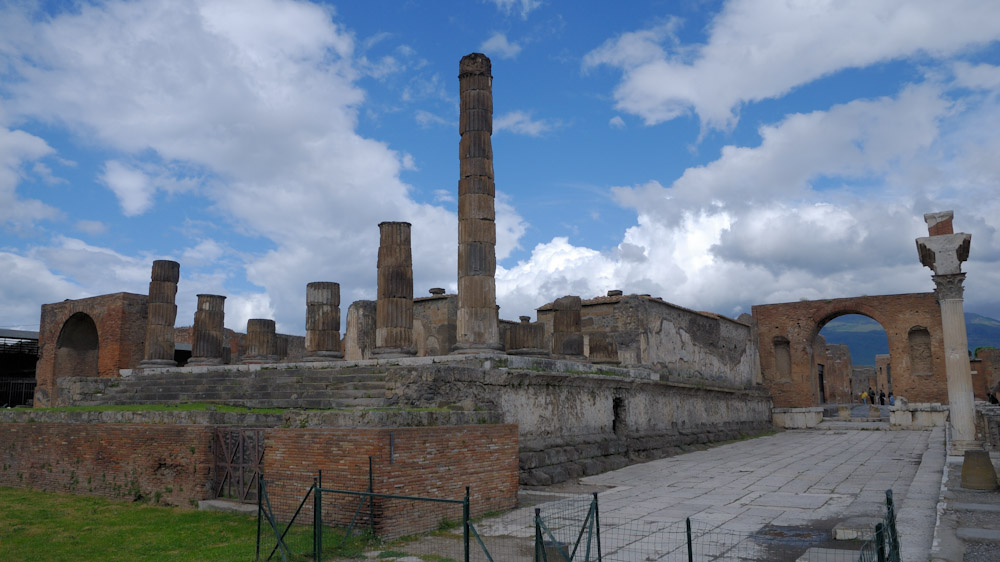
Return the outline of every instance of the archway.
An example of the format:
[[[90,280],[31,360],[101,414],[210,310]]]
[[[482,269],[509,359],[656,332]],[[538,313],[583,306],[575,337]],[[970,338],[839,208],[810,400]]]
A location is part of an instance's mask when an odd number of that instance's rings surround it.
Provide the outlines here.
[[[862,393],[873,388],[876,392],[883,391],[888,395],[891,391],[891,370],[888,337],[886,331],[878,321],[866,315],[850,313],[834,315],[820,323],[818,336],[814,343],[814,358],[819,381],[826,386],[825,392],[820,392],[820,402],[833,403],[857,403]]]
[[[56,345],[54,374],[56,378],[71,376],[76,377],[98,377],[99,336],[95,322],[88,314],[77,312],[71,316],[64,324],[57,339]]]

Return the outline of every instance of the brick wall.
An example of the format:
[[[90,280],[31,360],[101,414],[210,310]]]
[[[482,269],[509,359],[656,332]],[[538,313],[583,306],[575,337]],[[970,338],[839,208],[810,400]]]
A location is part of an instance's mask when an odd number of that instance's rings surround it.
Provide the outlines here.
[[[120,369],[133,368],[144,357],[145,334],[147,310],[147,296],[129,293],[117,293],[44,305],[41,310],[39,338],[39,358],[36,370],[37,384],[34,403],[36,407],[56,406],[55,379],[66,374],[60,371],[56,356],[58,340],[64,325],[74,314],[81,313],[86,315],[95,323],[99,345],[96,372],[77,375],[108,377],[118,377]]]
[[[190,505],[188,501],[209,498],[212,463],[211,442],[213,428],[209,426],[114,424],[0,423],[0,485],[100,496],[129,501],[143,500],[172,505]]]
[[[758,345],[761,369],[765,385],[771,390],[775,407],[801,407],[818,405],[818,377],[815,369],[814,346],[819,331],[830,320],[845,314],[860,314],[878,321],[888,336],[892,385],[895,395],[911,402],[934,402],[947,403],[944,351],[940,308],[933,293],[908,294],[847,298],[753,306],[753,316],[758,326]],[[775,350],[778,339],[787,342],[791,361],[790,376],[786,376],[777,368]]]
[[[518,487],[518,442],[516,425],[478,425],[470,426],[385,428],[265,428],[265,449],[262,471],[269,482],[270,501],[277,511],[293,512],[319,469],[323,471],[323,486],[329,488],[363,491],[368,487],[368,456],[373,458],[375,492],[392,494],[457,499],[464,497],[465,486],[470,486],[472,516],[515,506]],[[0,423],[0,485],[102,496],[129,501],[137,500],[184,506],[213,496],[213,442],[216,426],[67,423]],[[461,505],[376,500],[376,526],[381,535],[392,537],[435,529],[442,519],[461,521]],[[329,495],[324,503],[324,520],[348,523],[357,505],[357,497]],[[312,518],[311,503],[300,517]],[[367,508],[360,523],[366,524]]]

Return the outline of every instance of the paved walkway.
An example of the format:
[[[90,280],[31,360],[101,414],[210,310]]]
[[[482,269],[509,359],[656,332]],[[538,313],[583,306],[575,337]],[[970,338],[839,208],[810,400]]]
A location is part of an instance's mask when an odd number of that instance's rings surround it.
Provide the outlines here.
[[[636,465],[579,480],[582,485],[604,488],[599,497],[602,548],[607,560],[660,560],[682,548],[684,518],[691,518],[695,536],[701,536],[702,553],[765,560],[785,559],[783,547],[797,547],[800,554],[812,545],[858,550],[860,542],[832,541],[834,526],[846,523],[845,530],[870,530],[885,511],[885,490],[892,488],[897,506],[905,509],[910,488],[932,443],[941,458],[936,471],[920,475],[926,504],[919,511],[925,515],[910,518],[906,529],[900,528],[901,542],[910,544],[908,559],[926,561],[934,528],[934,511],[944,458],[944,435],[941,429],[922,431],[811,430],[790,431]],[[483,535],[531,536],[529,507],[478,525]],[[565,501],[539,505],[542,515],[569,509]]]

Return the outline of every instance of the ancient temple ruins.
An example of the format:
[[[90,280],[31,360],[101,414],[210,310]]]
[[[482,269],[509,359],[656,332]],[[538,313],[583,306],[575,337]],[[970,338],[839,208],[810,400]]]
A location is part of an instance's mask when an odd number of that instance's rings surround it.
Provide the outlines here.
[[[968,257],[970,236],[953,233],[951,212],[927,214],[930,235],[917,241],[921,263],[932,269],[936,292],[761,305],[737,319],[680,307],[655,296],[629,293],[627,287],[608,287],[605,295],[567,295],[537,306],[537,318],[500,319],[496,302],[496,238],[492,136],[492,68],[488,57],[475,52],[462,58],[459,67],[458,294],[435,288],[415,297],[412,256],[410,223],[387,221],[371,228],[379,243],[378,262],[371,265],[377,299],[347,304],[343,335],[340,287],[336,280],[317,280],[302,288],[306,306],[305,337],[276,333],[273,319],[250,319],[242,334],[225,328],[225,295],[199,295],[192,327],[177,327],[175,295],[184,278],[182,264],[164,259],[153,262],[149,294],[118,293],[42,305],[35,406],[200,402],[289,410],[282,414],[225,415],[213,411],[197,418],[156,418],[160,424],[186,424],[179,442],[190,443],[192,457],[149,451],[150,459],[121,460],[141,474],[160,460],[200,473],[205,481],[181,491],[157,473],[143,482],[172,489],[166,499],[176,503],[211,497],[223,477],[211,457],[213,432],[252,426],[275,437],[255,469],[289,474],[302,468],[285,463],[288,443],[318,439],[362,440],[356,445],[388,471],[396,470],[397,447],[475,434],[463,456],[443,453],[447,446],[412,450],[429,463],[452,463],[458,473],[474,475],[487,450],[509,455],[489,461],[503,477],[478,480],[488,508],[511,506],[518,483],[546,484],[677,453],[698,445],[771,430],[773,408],[807,408],[853,398],[849,356],[818,338],[821,327],[842,314],[863,314],[880,322],[890,338],[883,369],[897,395],[915,403],[950,404],[955,439],[969,447],[977,442],[969,359],[962,316],[962,262]],[[303,444],[310,469],[341,470]],[[94,427],[78,427],[64,420],[57,431],[82,437]],[[139,443],[148,427],[118,427]],[[138,413],[128,418],[139,424],[152,418]],[[38,474],[36,486],[57,486]],[[17,466],[31,467],[31,459],[18,456]],[[100,459],[93,458],[89,470],[103,470]]]

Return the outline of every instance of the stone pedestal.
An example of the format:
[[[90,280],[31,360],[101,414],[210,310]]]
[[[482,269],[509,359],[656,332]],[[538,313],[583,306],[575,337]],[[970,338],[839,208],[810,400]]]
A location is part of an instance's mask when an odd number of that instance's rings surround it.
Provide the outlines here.
[[[175,348],[174,331],[177,309],[175,301],[179,276],[179,262],[167,260],[157,260],[153,262],[147,305],[147,318],[144,359],[139,363],[139,367],[169,367],[177,364],[174,358]]]
[[[193,366],[218,365],[223,363],[224,327],[224,302],[226,297],[219,295],[199,294],[192,332],[192,356],[186,365]]]
[[[453,351],[457,353],[477,353],[501,350],[496,301],[495,279],[496,259],[495,192],[491,145],[492,123],[492,87],[491,64],[489,58],[479,52],[464,56],[460,63],[460,171],[458,209],[458,285],[457,342]]]
[[[247,349],[241,363],[250,364],[272,363],[278,360],[277,351],[276,330],[275,321],[268,319],[249,319],[247,323]]]
[[[340,287],[338,283],[332,282],[315,282],[307,284],[307,296],[305,350],[306,354],[304,361],[319,361],[343,359],[344,355],[340,350]]]
[[[362,300],[353,302],[349,307],[347,316],[344,351],[346,360],[354,361],[372,359],[375,347],[376,315],[376,301]]]
[[[953,211],[925,214],[930,236],[917,239],[917,249],[922,264],[934,272],[933,278],[936,288],[935,292],[941,309],[943,342],[945,350],[945,362],[952,433],[952,454],[959,454],[967,450],[981,448],[981,443],[976,440],[974,417],[974,399],[963,303],[963,283],[966,275],[961,272],[961,263],[968,259],[971,235],[963,233],[954,233],[952,227]]]
[[[552,354],[566,358],[579,359],[584,358],[583,339],[581,324],[582,299],[577,296],[566,296],[556,300],[553,304],[554,313],[553,318]]]
[[[378,277],[376,311],[375,347],[374,354],[376,358],[386,358],[414,356],[416,352],[413,342],[413,289],[410,223],[402,222],[384,222],[379,224],[380,232],[380,243],[378,259]]]

